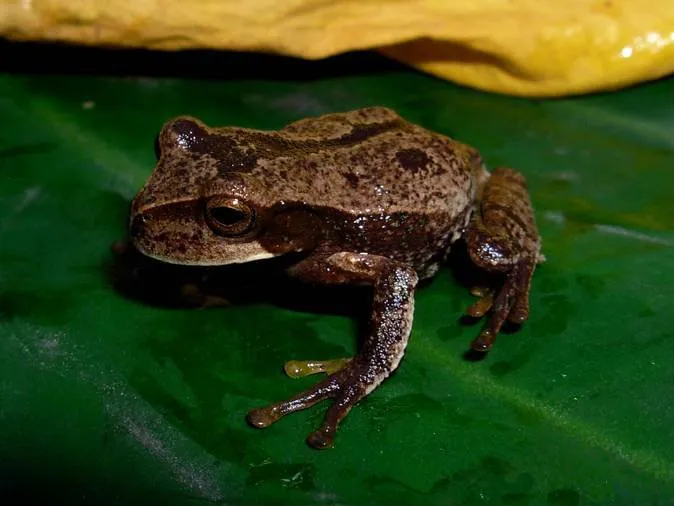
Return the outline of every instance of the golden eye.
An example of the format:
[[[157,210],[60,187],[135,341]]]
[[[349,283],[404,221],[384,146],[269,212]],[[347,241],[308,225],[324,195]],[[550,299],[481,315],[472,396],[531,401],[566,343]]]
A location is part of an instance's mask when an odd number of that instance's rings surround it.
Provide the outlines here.
[[[237,198],[232,198],[214,197],[207,202],[205,215],[207,223],[216,234],[231,237],[241,236],[249,232],[253,227],[255,223],[255,212],[249,205]]]

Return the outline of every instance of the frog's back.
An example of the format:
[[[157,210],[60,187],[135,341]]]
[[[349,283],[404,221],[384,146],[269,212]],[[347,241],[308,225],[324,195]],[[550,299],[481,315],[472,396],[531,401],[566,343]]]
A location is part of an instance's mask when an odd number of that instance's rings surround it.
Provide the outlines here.
[[[280,131],[279,135],[301,148],[302,156],[292,155],[286,160],[281,157],[269,161],[277,167],[266,167],[267,174],[283,174],[285,181],[283,187],[288,189],[287,183],[292,182],[291,192],[309,204],[337,209],[354,215],[384,213],[459,214],[471,205],[475,192],[475,172],[479,157],[476,151],[466,145],[407,122],[391,109],[376,107],[306,119],[289,125]]]
[[[371,108],[298,121],[276,133],[292,148],[288,157],[278,157],[263,163],[267,185],[283,189],[273,199],[302,202],[317,210],[323,209],[327,227],[341,246],[352,250],[384,255],[407,263],[415,268],[422,278],[433,275],[452,242],[460,237],[470,218],[478,185],[486,175],[477,152],[466,145],[407,122],[389,108]]]

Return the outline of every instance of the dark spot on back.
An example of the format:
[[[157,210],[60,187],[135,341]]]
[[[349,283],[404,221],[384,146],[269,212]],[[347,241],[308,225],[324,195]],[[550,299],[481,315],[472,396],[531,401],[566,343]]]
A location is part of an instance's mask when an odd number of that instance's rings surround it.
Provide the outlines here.
[[[426,153],[419,149],[414,148],[412,149],[404,149],[397,152],[396,157],[401,166],[405,169],[415,173],[426,168],[430,160]]]
[[[258,153],[251,149],[243,150],[233,136],[229,135],[221,135],[204,133],[200,135],[193,137],[189,146],[193,161],[198,160],[200,156],[207,155],[217,160],[218,170],[221,174],[232,172],[248,172],[254,168],[257,164],[258,158]]]
[[[201,139],[199,143],[194,146],[193,150],[209,155],[216,159],[218,163],[218,171],[221,173],[238,172],[248,172],[256,166],[258,161],[258,154],[254,150],[244,151],[232,137],[228,136],[209,135]]]
[[[374,123],[358,125],[354,126],[350,132],[334,140],[327,141],[328,143],[340,146],[350,145],[359,143],[371,137],[378,135],[401,125],[401,120],[394,120],[380,123]]]
[[[356,188],[360,179],[357,175],[349,172],[344,172],[346,173],[342,173],[343,177],[348,181],[352,188]]]

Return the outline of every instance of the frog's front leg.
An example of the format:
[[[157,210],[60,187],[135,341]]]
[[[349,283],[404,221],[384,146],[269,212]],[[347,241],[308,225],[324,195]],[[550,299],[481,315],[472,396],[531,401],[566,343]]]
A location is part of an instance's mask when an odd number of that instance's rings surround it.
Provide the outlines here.
[[[311,388],[287,400],[249,412],[247,419],[254,427],[267,427],[289,413],[308,408],[325,399],[332,399],[332,403],[320,428],[308,436],[307,442],[314,448],[325,448],[332,444],[339,424],[354,405],[371,392],[396,369],[404,354],[412,324],[414,301],[413,297],[418,278],[416,272],[406,265],[380,256],[348,252],[340,252],[328,255],[316,255],[305,260],[293,268],[292,274],[309,281],[327,283],[371,284],[374,290],[372,314],[369,331],[360,351],[353,359],[343,362],[341,367]]]
[[[473,316],[482,316],[491,309],[492,313],[487,323],[472,344],[474,350],[484,352],[489,351],[505,320],[522,324],[529,316],[529,294],[532,277],[536,266],[543,258],[540,252],[540,241],[524,177],[513,169],[497,168],[492,173],[482,190],[482,194],[466,235],[468,250],[472,260],[479,267],[494,273],[503,273],[503,285],[479,292],[481,298],[467,311]]]

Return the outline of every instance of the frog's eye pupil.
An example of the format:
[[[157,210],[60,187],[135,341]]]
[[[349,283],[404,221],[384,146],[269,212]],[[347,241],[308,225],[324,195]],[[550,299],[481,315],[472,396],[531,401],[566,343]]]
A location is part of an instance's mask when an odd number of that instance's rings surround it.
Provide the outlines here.
[[[238,209],[233,208],[229,207],[218,207],[210,209],[211,217],[218,222],[223,225],[228,226],[234,225],[246,219],[247,216],[246,213]]]
[[[206,221],[213,232],[219,235],[229,237],[238,237],[246,234],[254,228],[255,222],[255,213],[253,209],[245,203],[238,199],[229,199],[216,197],[206,204]]]

